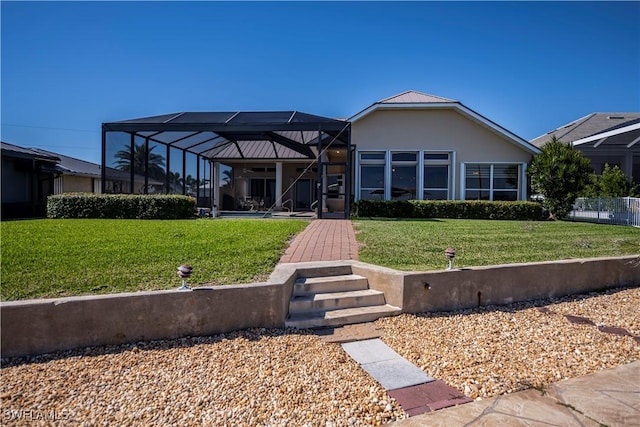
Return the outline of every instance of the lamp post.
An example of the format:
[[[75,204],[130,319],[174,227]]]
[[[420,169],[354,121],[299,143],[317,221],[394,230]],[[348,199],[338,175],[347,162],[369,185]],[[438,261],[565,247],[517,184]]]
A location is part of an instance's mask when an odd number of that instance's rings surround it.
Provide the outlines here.
[[[449,247],[445,250],[445,254],[448,259],[448,266],[447,270],[453,270],[453,261],[455,257],[456,253],[456,251],[453,247]]]
[[[185,265],[178,266],[177,272],[178,276],[182,279],[182,285],[177,289],[180,290],[189,290],[191,289],[187,286],[186,279],[190,277],[192,273],[193,269],[190,265]]]

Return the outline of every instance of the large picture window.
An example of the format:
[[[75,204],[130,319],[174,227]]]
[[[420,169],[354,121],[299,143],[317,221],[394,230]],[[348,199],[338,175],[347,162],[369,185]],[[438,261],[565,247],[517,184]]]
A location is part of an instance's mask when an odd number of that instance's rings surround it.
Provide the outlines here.
[[[423,156],[424,157],[423,188],[423,200],[447,200],[449,197],[450,175],[450,153],[430,153],[426,152]]]
[[[358,154],[358,194],[360,200],[369,200],[373,199],[382,200],[413,200],[417,199],[432,200],[446,200],[452,198],[452,168],[454,153],[441,151],[384,151],[363,151]]]
[[[417,153],[413,152],[392,152],[391,175],[391,200],[406,200],[417,199]]]
[[[465,164],[465,200],[472,200],[514,201],[518,200],[519,188],[520,165],[516,164]]]
[[[385,152],[362,152],[359,159],[360,169],[360,199],[365,200],[385,200]]]

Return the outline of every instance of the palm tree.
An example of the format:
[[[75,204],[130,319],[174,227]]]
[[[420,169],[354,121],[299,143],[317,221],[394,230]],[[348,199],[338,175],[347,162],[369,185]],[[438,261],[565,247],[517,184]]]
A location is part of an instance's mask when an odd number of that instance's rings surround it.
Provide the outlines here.
[[[169,186],[170,192],[183,194],[182,193],[182,185],[184,181],[184,180],[179,172],[169,172]]]
[[[133,157],[131,151],[131,146],[126,147],[115,154],[117,169],[126,172],[130,172],[132,163],[134,172],[139,173],[144,173],[145,169],[145,159],[148,159],[148,167],[147,172],[149,177],[158,180],[164,181],[165,177],[165,161],[163,156],[152,152],[157,147],[152,145],[147,152],[145,143],[133,144]]]
[[[190,195],[195,195],[198,184],[198,180],[191,175],[189,173],[185,179],[184,181],[186,189],[186,193]]]

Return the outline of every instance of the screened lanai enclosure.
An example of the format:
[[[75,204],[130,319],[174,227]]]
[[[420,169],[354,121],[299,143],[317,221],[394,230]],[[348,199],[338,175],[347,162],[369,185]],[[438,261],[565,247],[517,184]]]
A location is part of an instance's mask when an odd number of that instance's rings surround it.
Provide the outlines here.
[[[215,208],[219,211],[256,211],[315,212],[319,218],[326,217],[348,218],[350,210],[353,153],[350,141],[351,131],[349,122],[293,111],[276,111],[272,112],[188,112],[149,117],[102,124],[102,193],[154,194],[183,194],[196,198],[198,207]]]

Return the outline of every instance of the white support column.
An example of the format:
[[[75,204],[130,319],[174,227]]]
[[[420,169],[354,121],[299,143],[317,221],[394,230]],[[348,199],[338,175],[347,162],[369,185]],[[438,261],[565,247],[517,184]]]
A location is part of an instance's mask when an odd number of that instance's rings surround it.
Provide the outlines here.
[[[283,168],[283,162],[275,162],[276,170],[275,194],[275,208],[281,211],[282,207],[282,186],[283,178],[282,180]]]

